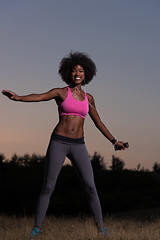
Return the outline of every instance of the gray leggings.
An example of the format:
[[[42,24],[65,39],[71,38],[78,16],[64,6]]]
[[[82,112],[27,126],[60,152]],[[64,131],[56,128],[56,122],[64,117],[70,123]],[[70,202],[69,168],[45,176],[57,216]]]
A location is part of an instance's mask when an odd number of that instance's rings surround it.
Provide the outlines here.
[[[63,165],[66,156],[69,158],[76,169],[88,196],[89,204],[95,220],[97,227],[103,227],[103,223],[101,207],[98,195],[96,190],[92,168],[90,160],[85,144],[80,144],[70,143],[54,140],[51,139],[47,152],[47,153],[44,182],[42,188],[38,204],[36,217],[35,226],[40,227],[42,226],[44,219],[49,203],[50,197],[54,189],[56,184],[57,178]]]

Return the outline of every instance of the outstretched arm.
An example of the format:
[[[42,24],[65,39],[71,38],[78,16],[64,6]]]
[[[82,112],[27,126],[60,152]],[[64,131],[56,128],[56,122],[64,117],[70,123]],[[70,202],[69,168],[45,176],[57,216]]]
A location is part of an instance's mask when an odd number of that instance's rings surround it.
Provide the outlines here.
[[[59,89],[55,88],[56,89],[53,89],[47,92],[39,94],[30,94],[28,95],[20,96],[9,90],[3,90],[2,93],[3,94],[9,98],[10,99],[15,101],[28,102],[34,102],[47,101],[55,98],[59,96]]]
[[[90,105],[89,108],[89,114],[95,125],[106,138],[113,144],[118,144],[118,146],[120,146],[123,150],[125,149],[124,142],[120,141],[117,141],[115,138],[106,127],[103,122],[102,122],[98,113],[96,109],[94,99],[92,95],[88,94],[87,94]]]

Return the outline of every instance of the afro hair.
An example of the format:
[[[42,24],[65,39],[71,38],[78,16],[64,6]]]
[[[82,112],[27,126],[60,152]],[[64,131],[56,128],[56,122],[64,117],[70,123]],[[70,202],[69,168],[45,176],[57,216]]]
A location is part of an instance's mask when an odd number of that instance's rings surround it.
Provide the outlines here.
[[[95,63],[92,60],[86,53],[74,52],[70,52],[70,54],[66,57],[63,58],[60,63],[58,72],[62,79],[62,80],[68,84],[72,83],[71,82],[71,74],[73,67],[79,65],[83,67],[85,74],[85,81],[83,81],[82,85],[88,84],[96,74],[97,71]]]

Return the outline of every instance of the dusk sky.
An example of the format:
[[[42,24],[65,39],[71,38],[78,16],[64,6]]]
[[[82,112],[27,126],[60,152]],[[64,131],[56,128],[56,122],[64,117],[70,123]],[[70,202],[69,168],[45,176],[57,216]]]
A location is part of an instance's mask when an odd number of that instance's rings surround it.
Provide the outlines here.
[[[66,86],[58,74],[59,61],[71,51],[78,51],[87,53],[95,61],[98,70],[97,75],[87,86],[85,90],[93,95],[101,118],[114,136],[121,140],[129,142],[131,148],[122,152],[114,152],[111,144],[96,128],[88,115],[85,124],[85,141],[90,156],[96,151],[104,157],[107,166],[111,165],[112,154],[119,157],[125,162],[125,167],[133,169],[139,164],[146,169],[152,169],[154,162],[160,163],[159,151],[160,147],[160,29],[160,0],[154,0],[69,0],[0,0],[0,80],[1,90],[8,89],[20,95],[45,92],[53,88]],[[1,94],[0,103],[1,116],[0,121],[0,151],[9,159],[15,152],[19,155],[35,153],[45,155],[51,133],[58,120],[57,108],[55,101],[36,103],[23,103],[11,101]]]

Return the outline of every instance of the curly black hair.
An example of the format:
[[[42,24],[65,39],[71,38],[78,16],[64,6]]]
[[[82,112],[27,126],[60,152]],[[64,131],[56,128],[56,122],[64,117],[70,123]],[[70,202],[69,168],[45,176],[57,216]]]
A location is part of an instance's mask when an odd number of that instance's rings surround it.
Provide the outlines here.
[[[58,72],[62,79],[62,80],[68,84],[72,83],[71,82],[71,73],[74,66],[79,65],[83,67],[85,74],[85,81],[82,82],[82,85],[88,84],[96,74],[97,71],[95,63],[92,60],[86,53],[74,52],[70,52],[70,54],[62,59],[59,66],[59,70]]]

